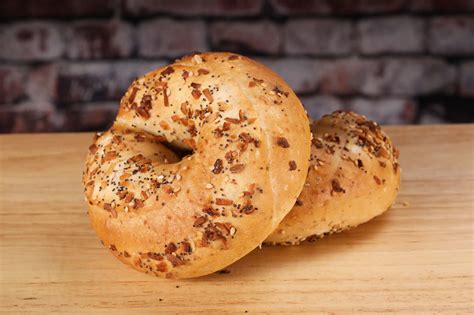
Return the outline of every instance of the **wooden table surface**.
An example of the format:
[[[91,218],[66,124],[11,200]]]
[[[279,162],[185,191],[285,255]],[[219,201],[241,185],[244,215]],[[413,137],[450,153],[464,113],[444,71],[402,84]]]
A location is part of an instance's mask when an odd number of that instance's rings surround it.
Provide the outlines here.
[[[90,312],[137,313],[267,313],[371,313],[394,312],[405,313],[474,313],[474,247],[473,240],[474,172],[474,125],[452,126],[414,126],[385,128],[401,151],[402,181],[401,192],[393,208],[381,217],[350,231],[296,247],[265,247],[256,250],[228,268],[229,274],[215,274],[198,279],[177,281],[156,278],[136,272],[122,264],[102,247],[89,223],[81,185],[81,176],[83,161],[92,134],[0,135],[0,310],[8,313],[23,312],[46,314],[57,312],[66,314]]]

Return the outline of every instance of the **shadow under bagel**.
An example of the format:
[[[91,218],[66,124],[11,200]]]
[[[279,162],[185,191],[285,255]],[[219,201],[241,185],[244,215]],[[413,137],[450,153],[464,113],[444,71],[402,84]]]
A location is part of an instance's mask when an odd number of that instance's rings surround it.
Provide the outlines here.
[[[221,274],[217,272],[203,277],[190,279],[185,280],[194,282],[220,280],[230,280],[234,279],[243,280],[250,280],[253,278],[266,278],[271,279],[272,274],[277,274],[285,270],[288,274],[288,269],[297,268],[299,264],[310,261],[314,264],[314,268],[323,267],[329,261],[337,260],[338,256],[342,258],[360,251],[360,247],[364,246],[364,243],[370,242],[376,240],[378,235],[388,228],[389,223],[392,210],[397,211],[392,209],[369,221],[355,228],[323,237],[314,241],[306,241],[296,246],[282,246],[264,245],[260,248],[257,248],[240,260],[225,268],[229,273]],[[340,264],[344,264],[343,259]]]

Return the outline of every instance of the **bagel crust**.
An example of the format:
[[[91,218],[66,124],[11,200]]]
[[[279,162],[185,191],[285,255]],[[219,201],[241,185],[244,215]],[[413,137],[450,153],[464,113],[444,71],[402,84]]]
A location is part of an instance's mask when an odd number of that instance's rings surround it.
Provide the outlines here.
[[[312,241],[327,235],[355,227],[381,214],[389,208],[394,201],[399,189],[401,170],[398,163],[399,152],[392,144],[390,139],[375,122],[367,120],[364,116],[351,112],[336,111],[330,115],[323,116],[320,120],[312,123],[311,128],[313,136],[311,150],[310,168],[305,186],[294,207],[270,236],[266,239],[265,243],[285,245],[294,245],[306,240]]]
[[[260,245],[291,209],[303,187],[309,164],[311,136],[308,119],[300,102],[289,86],[276,74],[259,63],[239,55],[228,53],[202,53],[186,57],[169,66],[154,70],[133,82],[121,101],[119,113],[111,129],[96,138],[90,147],[83,179],[89,215],[93,226],[102,242],[121,261],[140,271],[162,277],[187,278],[205,275],[224,268]],[[185,150],[184,157],[178,157],[179,150]]]

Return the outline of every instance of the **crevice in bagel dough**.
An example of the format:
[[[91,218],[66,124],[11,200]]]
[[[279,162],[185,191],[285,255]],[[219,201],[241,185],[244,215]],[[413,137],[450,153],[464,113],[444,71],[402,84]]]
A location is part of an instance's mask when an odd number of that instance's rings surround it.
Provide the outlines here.
[[[271,154],[273,149],[272,145],[267,145],[270,143],[268,137],[268,133],[263,130],[267,130],[265,120],[261,118],[260,112],[256,108],[251,100],[249,96],[242,87],[242,83],[240,81],[236,81],[231,75],[230,80],[238,85],[239,89],[244,97],[248,101],[255,112],[261,125],[262,132],[265,136],[266,146],[267,150],[267,161],[269,154]],[[277,226],[283,217],[276,219],[277,215],[276,214],[276,208],[274,196],[275,196],[276,192],[274,188],[276,183],[275,182],[275,176],[273,176],[274,169],[268,163],[269,167],[269,171],[270,179],[272,194],[271,198],[272,202],[272,225]],[[262,127],[265,128],[266,129],[262,129]]]
[[[187,156],[191,156],[194,154],[194,150],[190,149],[186,149],[179,147],[168,141],[159,142],[161,143],[161,144],[178,156],[179,159],[180,160],[174,163],[170,163],[169,165],[175,164],[179,164],[183,159],[183,158]],[[112,126],[112,128],[116,128],[116,127],[128,129],[132,129],[130,125],[127,124],[125,120],[121,117],[117,117]],[[133,126],[133,131],[138,132],[144,133],[150,135],[155,135],[155,134],[144,128],[140,128],[137,126]]]

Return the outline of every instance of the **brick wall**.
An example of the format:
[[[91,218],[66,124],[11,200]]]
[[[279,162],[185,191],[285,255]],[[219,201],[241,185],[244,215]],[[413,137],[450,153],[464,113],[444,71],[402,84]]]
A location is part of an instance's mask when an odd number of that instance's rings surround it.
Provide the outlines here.
[[[94,1],[72,0],[1,0],[0,8],[0,132],[84,131],[106,129],[114,119],[119,99],[130,82],[137,76],[193,51],[230,50],[252,56],[279,72],[301,97],[310,114],[315,118],[336,109],[353,109],[385,124],[474,122],[474,0],[246,0],[98,0]]]

